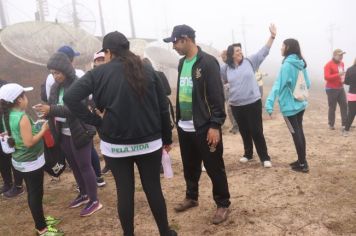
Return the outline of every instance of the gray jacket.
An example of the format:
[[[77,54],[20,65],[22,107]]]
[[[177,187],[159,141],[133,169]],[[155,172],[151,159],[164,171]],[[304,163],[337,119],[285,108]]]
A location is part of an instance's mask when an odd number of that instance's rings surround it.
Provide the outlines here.
[[[233,106],[242,106],[251,104],[262,98],[261,97],[259,87],[255,78],[255,73],[269,53],[270,48],[266,46],[265,46],[255,54],[251,56],[250,55],[247,59],[243,59],[242,63],[234,68],[229,67],[227,64],[223,65],[221,69],[221,76],[223,80],[229,82],[229,104]]]

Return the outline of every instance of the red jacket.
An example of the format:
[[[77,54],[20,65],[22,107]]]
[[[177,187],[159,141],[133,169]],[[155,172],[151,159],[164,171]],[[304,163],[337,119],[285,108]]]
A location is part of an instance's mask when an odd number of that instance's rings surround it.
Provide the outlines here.
[[[345,63],[341,62],[338,64],[334,62],[336,61],[331,60],[325,65],[324,70],[324,78],[326,82],[326,88],[333,89],[339,89],[343,87],[343,84],[342,79],[339,75],[339,68],[338,70],[339,65],[341,66],[344,71],[344,64]]]

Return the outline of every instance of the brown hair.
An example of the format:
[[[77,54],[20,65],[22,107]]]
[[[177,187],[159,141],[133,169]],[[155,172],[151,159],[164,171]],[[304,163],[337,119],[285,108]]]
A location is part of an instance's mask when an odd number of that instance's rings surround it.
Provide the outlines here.
[[[144,71],[144,67],[140,57],[131,52],[129,49],[110,49],[110,51],[123,65],[125,76],[125,78],[133,89],[139,96],[141,99],[145,93],[147,82]]]

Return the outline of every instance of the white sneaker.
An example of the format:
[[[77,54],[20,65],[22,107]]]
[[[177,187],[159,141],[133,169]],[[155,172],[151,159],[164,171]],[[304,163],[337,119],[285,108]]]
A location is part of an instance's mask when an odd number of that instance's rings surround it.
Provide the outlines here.
[[[343,137],[348,137],[349,135],[349,131],[343,130],[342,133]]]
[[[263,164],[264,168],[271,168],[272,166],[272,165],[271,161],[264,161]]]
[[[242,163],[246,163],[252,160],[253,159],[248,159],[248,158],[244,156],[245,157],[242,157],[239,161]]]

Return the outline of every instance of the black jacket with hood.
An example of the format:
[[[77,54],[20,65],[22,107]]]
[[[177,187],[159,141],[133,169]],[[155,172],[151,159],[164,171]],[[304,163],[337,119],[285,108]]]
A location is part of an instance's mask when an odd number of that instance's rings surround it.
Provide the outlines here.
[[[223,87],[220,75],[220,67],[216,58],[202,51],[200,47],[198,47],[197,59],[192,68],[192,79],[193,83],[192,100],[193,123],[196,131],[199,132],[204,132],[209,128],[214,128],[219,129],[223,124],[226,118]],[[178,71],[177,95],[176,102],[176,115],[177,123],[180,119],[179,92],[180,76],[185,58],[185,57],[180,60]]]
[[[100,137],[103,141],[114,144],[136,144],[153,141],[162,138],[163,144],[167,145],[172,143],[172,133],[170,124],[169,109],[168,104],[163,87],[158,76],[151,66],[144,65],[145,74],[147,79],[147,86],[144,95],[140,98],[131,86],[125,77],[123,65],[118,59],[114,58],[109,62],[99,66],[88,72],[73,84],[64,97],[64,102],[75,115],[87,123],[96,126]],[[104,118],[92,113],[84,105],[79,102],[90,94],[93,94],[93,100],[100,111],[105,111]]]
[[[55,53],[49,60],[47,64],[48,69],[54,69],[61,72],[65,75],[66,79],[61,83],[55,82],[52,86],[50,91],[50,95],[48,100],[48,104],[50,107],[49,113],[47,115],[48,123],[56,144],[60,143],[61,129],[63,123],[55,120],[55,116],[56,117],[66,118],[72,136],[80,139],[83,134],[88,130],[95,131],[95,128],[84,124],[70,111],[66,105],[58,105],[59,97],[59,92],[62,87],[64,90],[64,95],[65,95],[70,86],[77,80],[74,69],[71,63],[65,54],[61,53]],[[86,103],[85,99],[81,102]]]

